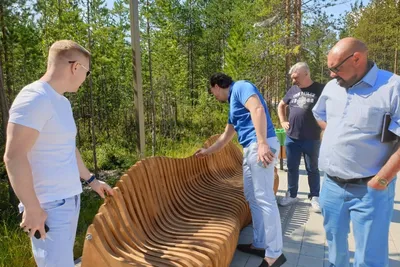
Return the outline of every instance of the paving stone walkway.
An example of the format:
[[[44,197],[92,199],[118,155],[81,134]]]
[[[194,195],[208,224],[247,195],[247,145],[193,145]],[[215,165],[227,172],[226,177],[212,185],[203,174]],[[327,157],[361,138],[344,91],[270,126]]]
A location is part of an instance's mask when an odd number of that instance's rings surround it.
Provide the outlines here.
[[[321,215],[310,210],[310,204],[307,197],[309,191],[306,173],[304,165],[302,165],[300,173],[299,194],[300,201],[296,204],[290,207],[279,207],[281,216],[284,246],[284,253],[288,261],[282,266],[289,267],[329,267],[328,256],[328,251],[323,226],[323,219]],[[390,267],[400,267],[400,181],[396,186],[395,208],[390,229],[389,246]],[[235,255],[230,267],[258,267],[262,260],[261,258],[240,252],[236,251]],[[248,225],[241,233],[239,240],[239,244],[252,243],[252,227]],[[283,196],[287,187],[287,173],[284,171],[279,171],[280,181],[278,196]],[[351,262],[353,259],[355,246],[352,231],[349,236],[349,248],[351,252]]]

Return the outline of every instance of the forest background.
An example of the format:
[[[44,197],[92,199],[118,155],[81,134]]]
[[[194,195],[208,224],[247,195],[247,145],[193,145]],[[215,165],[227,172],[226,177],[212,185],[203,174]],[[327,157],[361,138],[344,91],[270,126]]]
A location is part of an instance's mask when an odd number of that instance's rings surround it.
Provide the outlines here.
[[[397,73],[400,65],[398,59],[400,44],[400,0],[379,0],[363,1],[331,0],[139,0],[142,69],[146,139],[146,156],[188,157],[211,135],[222,132],[227,121],[227,105],[220,104],[208,94],[208,78],[213,73],[221,70],[236,79],[247,79],[256,84],[268,104],[275,127],[280,128],[275,108],[291,83],[287,73],[294,62],[303,61],[309,63],[313,80],[324,83],[330,80],[326,62],[326,55],[332,45],[341,37],[354,36],[366,42],[370,51],[370,57],[381,68]],[[138,132],[132,85],[132,53],[130,33],[129,0],[115,0],[110,7],[109,0],[0,0],[0,155],[4,154],[5,136],[9,108],[18,92],[26,85],[38,79],[45,71],[48,48],[55,41],[61,39],[72,39],[88,48],[92,54],[91,68],[93,72],[77,93],[67,95],[71,102],[78,130],[77,145],[87,166],[102,179],[114,185],[120,174],[138,160]],[[0,266],[34,266],[28,239],[20,229],[15,207],[19,203],[9,185],[3,161],[0,161]],[[82,198],[82,207],[75,247],[75,258],[81,255],[85,231],[102,201],[86,188]],[[334,16],[325,12],[325,8],[351,2],[351,10]]]

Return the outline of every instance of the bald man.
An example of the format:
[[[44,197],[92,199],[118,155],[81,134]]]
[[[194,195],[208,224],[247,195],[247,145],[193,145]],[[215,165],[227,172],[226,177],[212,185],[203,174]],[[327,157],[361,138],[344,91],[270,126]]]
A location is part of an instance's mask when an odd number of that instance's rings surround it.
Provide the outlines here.
[[[329,249],[329,260],[332,266],[342,267],[349,266],[348,236],[350,220],[352,224],[356,246],[354,261],[354,266],[377,267],[383,267],[388,266],[388,233],[393,210],[396,176],[400,169],[400,151],[397,147],[396,141],[382,143],[380,139],[385,114],[390,114],[391,120],[388,130],[400,137],[400,77],[387,71],[379,69],[375,63],[368,60],[368,51],[365,44],[354,38],[346,38],[339,41],[331,50],[328,55],[327,62],[332,80],[327,84],[321,96],[313,109],[314,116],[319,124],[325,131],[322,141],[319,160],[319,167],[326,173],[320,196],[320,202]]]
[[[105,183],[97,180],[85,166],[75,143],[77,129],[74,121],[70,102],[62,95],[67,92],[76,92],[90,73],[89,66],[90,53],[84,48],[75,42],[67,40],[54,42],[49,51],[47,70],[43,77],[23,88],[15,99],[10,110],[10,116],[7,131],[7,141],[4,159],[11,184],[20,201],[20,210],[23,214],[21,228],[28,233],[31,239],[34,258],[39,267],[74,267],[73,249],[80,207],[80,194],[82,190],[80,178],[86,181],[89,186],[103,198],[105,193],[113,194],[112,189]],[[37,230],[40,235],[40,240],[33,236]],[[46,234],[45,223],[50,228]]]

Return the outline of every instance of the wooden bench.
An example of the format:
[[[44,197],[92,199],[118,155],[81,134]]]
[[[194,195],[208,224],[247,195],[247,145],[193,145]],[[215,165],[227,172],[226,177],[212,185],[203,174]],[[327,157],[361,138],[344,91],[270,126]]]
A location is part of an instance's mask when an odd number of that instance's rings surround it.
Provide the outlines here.
[[[230,143],[221,151],[203,159],[192,157],[181,159],[175,159],[163,157],[155,157],[143,160],[135,164],[116,184],[114,197],[109,197],[101,207],[87,231],[82,260],[82,267],[157,266],[215,266],[228,267],[232,259],[237,245],[240,230],[251,222],[250,210],[243,195],[242,168],[242,153],[236,145]],[[218,136],[213,136],[205,144],[205,148],[214,143]]]

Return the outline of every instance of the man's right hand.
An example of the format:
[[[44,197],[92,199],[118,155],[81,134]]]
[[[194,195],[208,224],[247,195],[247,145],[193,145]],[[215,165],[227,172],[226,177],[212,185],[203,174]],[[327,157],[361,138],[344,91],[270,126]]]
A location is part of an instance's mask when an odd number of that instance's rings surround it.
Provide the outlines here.
[[[201,148],[197,150],[194,155],[198,158],[203,158],[207,156],[208,154],[208,153],[207,149],[203,148]]]
[[[290,126],[288,121],[285,121],[281,123],[281,126],[286,130],[287,130],[291,127]]]
[[[43,240],[46,238],[46,233],[44,225],[47,218],[47,214],[39,205],[38,207],[27,208],[27,207],[23,208],[25,209],[23,213],[22,220],[20,227],[32,238],[37,230],[39,231]]]

